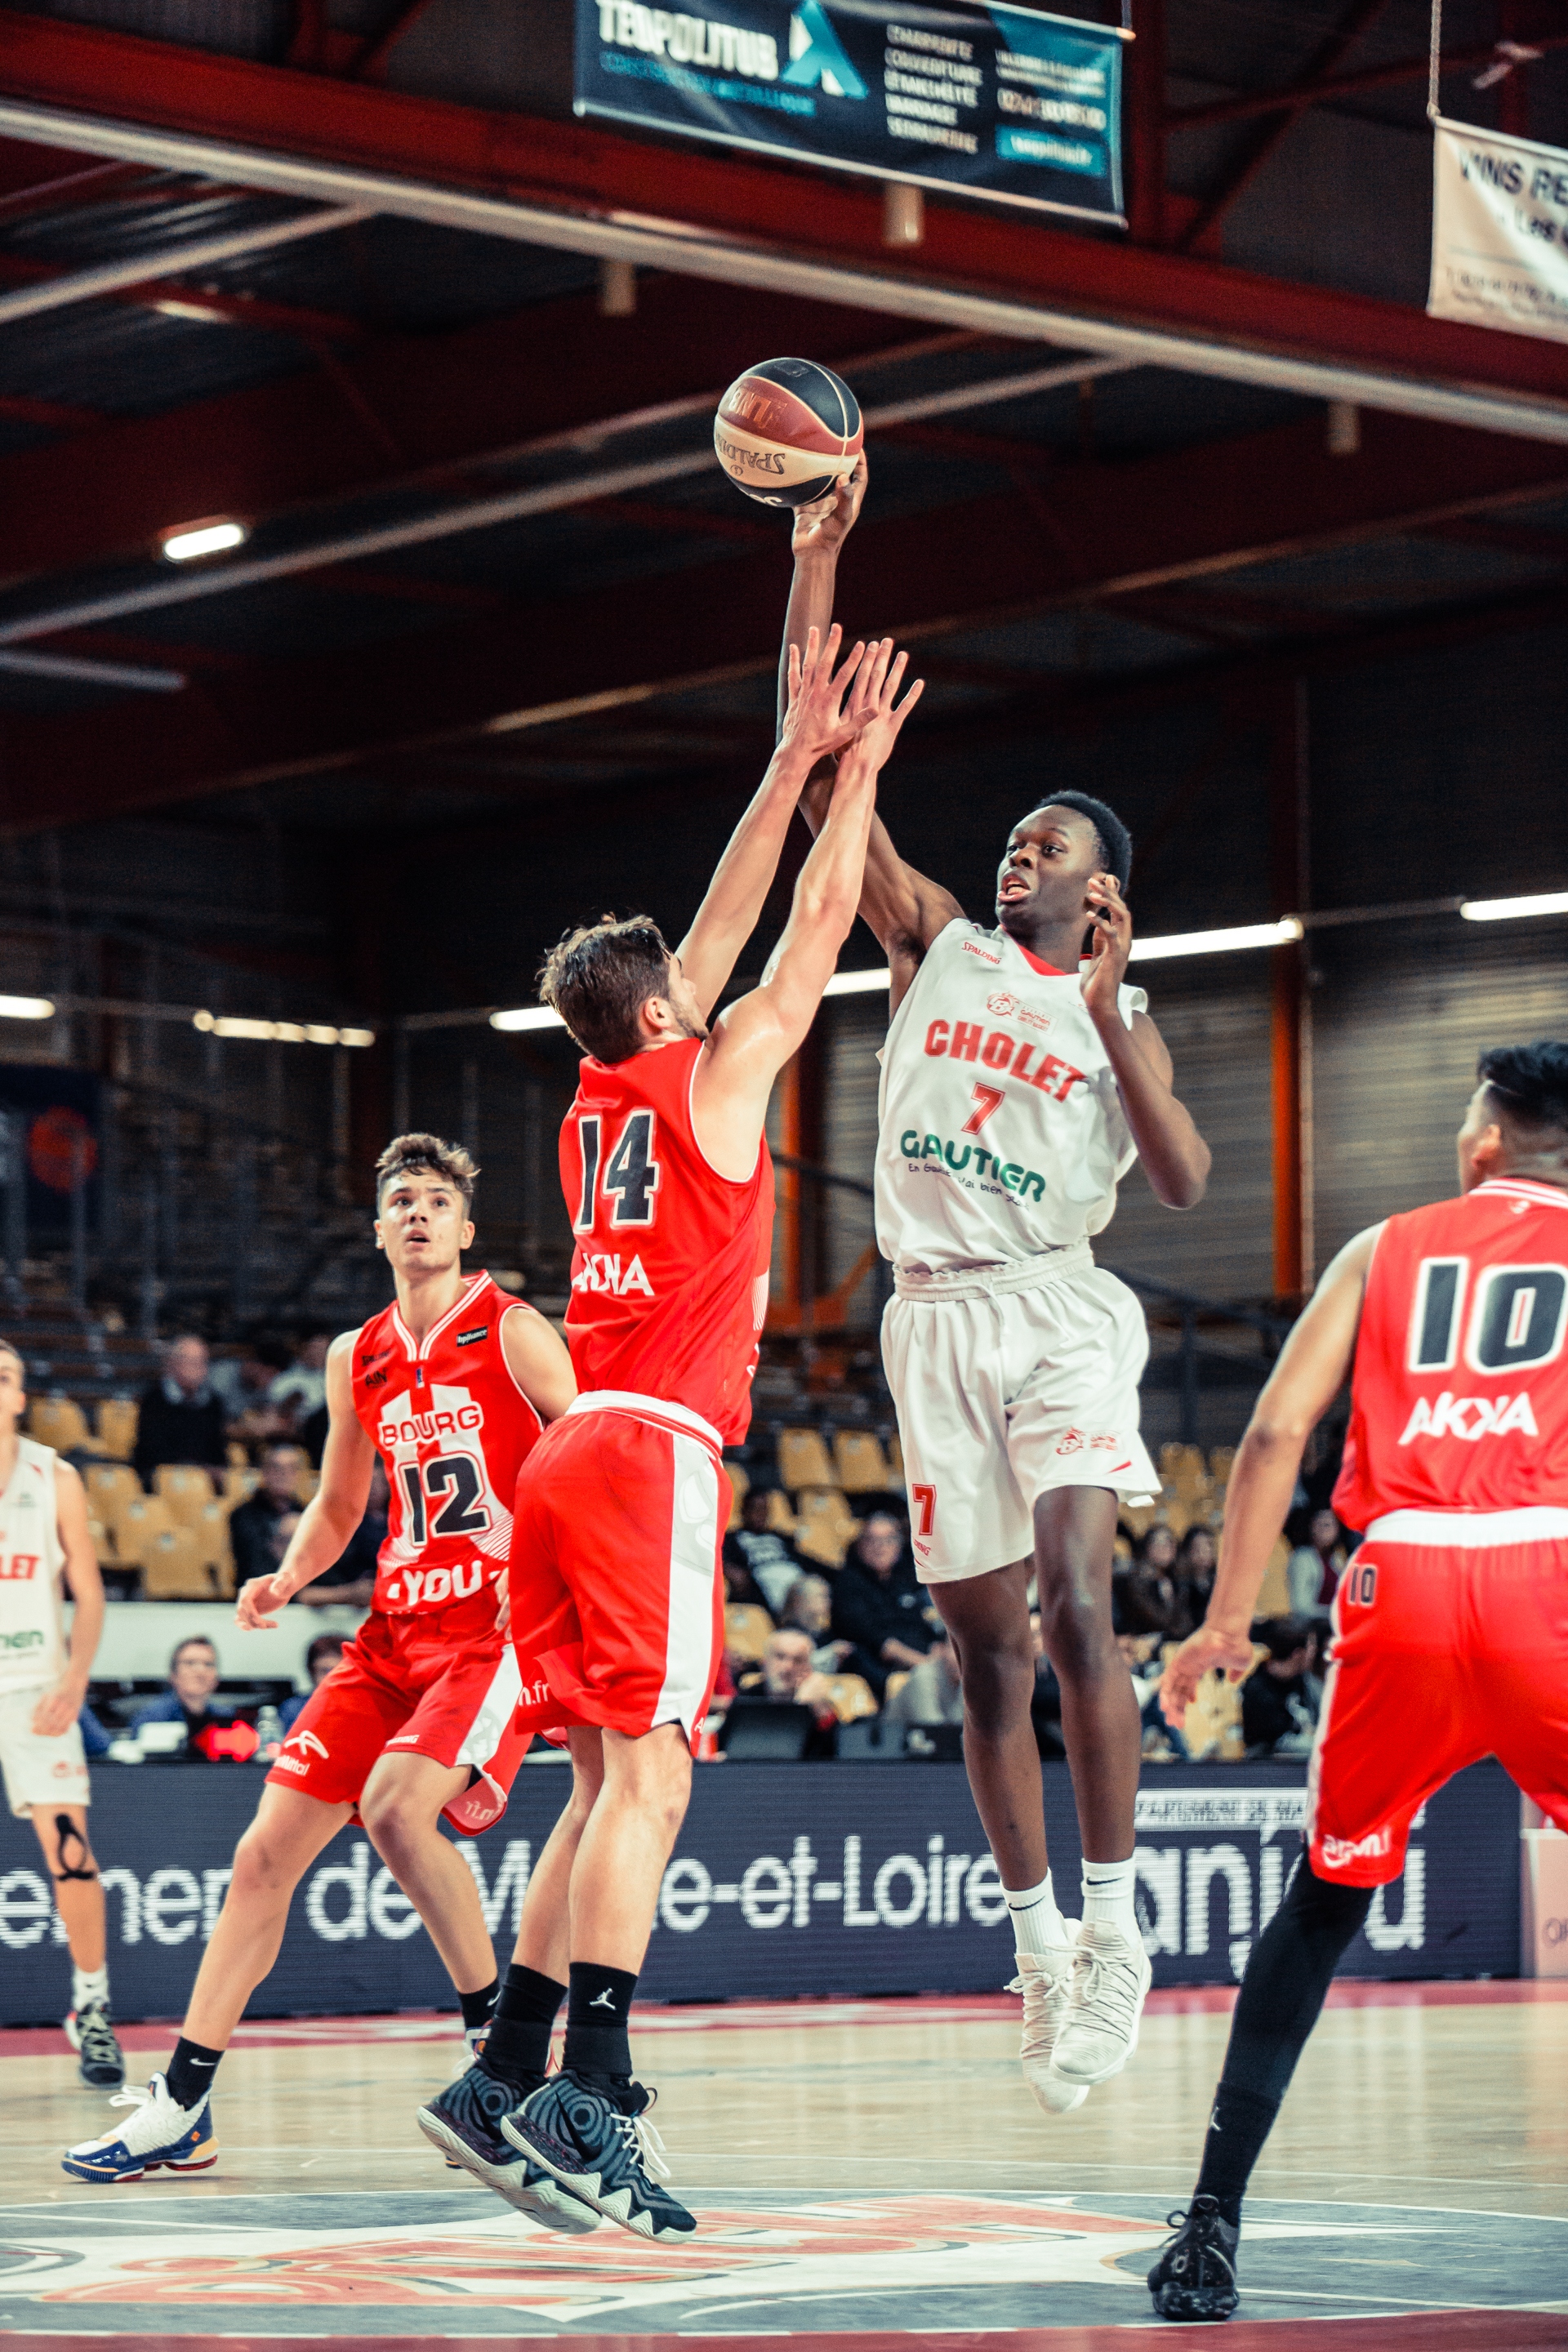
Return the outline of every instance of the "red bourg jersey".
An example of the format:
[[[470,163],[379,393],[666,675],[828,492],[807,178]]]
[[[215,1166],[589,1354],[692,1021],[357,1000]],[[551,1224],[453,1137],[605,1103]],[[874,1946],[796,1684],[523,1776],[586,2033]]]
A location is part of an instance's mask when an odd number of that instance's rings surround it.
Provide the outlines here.
[[[901,1269],[942,1272],[1019,1260],[1096,1234],[1114,1213],[1117,1181],[1136,1156],[1109,1057],[1082,998],[1080,978],[1042,965],[1003,931],[955,919],[931,944],[890,1026],[883,1055],[875,1181],[877,1234],[881,1253]],[[1147,1007],[1143,991],[1122,986],[1119,1000],[1123,1021]]]
[[[1484,1183],[1466,1196],[1389,1218],[1377,1241],[1368,1275],[1354,1359],[1352,1415],[1333,1508],[1353,1529],[1400,1508],[1484,1513],[1535,1506],[1568,1507],[1568,1192],[1552,1185],[1510,1177]]]
[[[507,1314],[534,1312],[500,1289],[487,1274],[479,1274],[420,1344],[415,1341],[395,1304],[363,1327],[353,1345],[353,1386],[355,1412],[384,1460],[390,1487],[388,1533],[379,1551],[374,1608],[397,1616],[433,1611],[470,1596],[505,1570],[513,1526],[510,1506],[521,1465],[542,1432],[543,1423],[506,1365],[500,1330]]]
[[[630,1391],[682,1404],[711,1423],[726,1444],[744,1436],[767,1297],[774,1198],[773,1166],[764,1139],[752,1175],[737,1182],[717,1173],[702,1153],[692,1125],[690,1092],[703,1042],[696,1039],[640,1053],[614,1066],[584,1059],[576,1097],[561,1132],[560,1164],[563,1192],[576,1237],[565,1329],[581,1390]]]

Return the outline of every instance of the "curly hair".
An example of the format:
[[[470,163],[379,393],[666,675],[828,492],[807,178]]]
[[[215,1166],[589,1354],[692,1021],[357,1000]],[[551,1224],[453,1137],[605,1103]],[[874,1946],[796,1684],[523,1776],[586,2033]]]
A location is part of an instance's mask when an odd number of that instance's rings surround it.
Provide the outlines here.
[[[375,1163],[375,1194],[378,1209],[387,1185],[404,1173],[426,1173],[439,1177],[460,1192],[466,1205],[471,1206],[479,1169],[468,1150],[427,1132],[409,1132],[392,1139]]]

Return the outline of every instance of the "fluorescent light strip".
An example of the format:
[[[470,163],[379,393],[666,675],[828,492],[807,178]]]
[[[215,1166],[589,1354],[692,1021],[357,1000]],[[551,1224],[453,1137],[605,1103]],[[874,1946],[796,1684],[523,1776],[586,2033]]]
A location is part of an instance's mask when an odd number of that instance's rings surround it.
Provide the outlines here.
[[[890,988],[891,972],[887,967],[837,972],[827,982],[824,991],[825,996],[831,996],[886,992]]]
[[[161,551],[165,560],[177,563],[190,561],[243,545],[249,535],[246,526],[231,520],[219,520],[212,522],[171,531],[162,539]]]
[[[1568,913],[1568,891],[1485,900],[1468,900],[1461,903],[1459,911],[1462,918],[1471,921],[1490,921],[1540,916]]]
[[[57,1010],[54,1002],[50,999],[5,995],[0,995],[0,1019],[38,1020],[51,1017]]]
[[[1134,939],[1131,950],[1130,961],[1150,961],[1265,948],[1300,940],[1303,936],[1303,925],[1298,917],[1289,916],[1273,922],[1199,932]]]
[[[300,1024],[216,1015],[203,1009],[193,1015],[193,1025],[200,1032],[224,1039],[260,1042],[307,1043],[321,1045],[363,1048],[375,1044],[375,1033],[368,1029],[314,1024]]]
[[[549,1007],[537,1005],[494,1012],[489,1017],[489,1025],[499,1032],[512,1033],[565,1026],[560,1015]]]

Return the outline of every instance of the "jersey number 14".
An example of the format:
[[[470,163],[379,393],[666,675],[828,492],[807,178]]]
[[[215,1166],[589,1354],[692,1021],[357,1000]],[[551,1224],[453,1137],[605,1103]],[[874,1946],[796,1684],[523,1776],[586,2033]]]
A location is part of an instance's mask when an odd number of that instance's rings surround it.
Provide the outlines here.
[[[630,1112],[601,1171],[603,1122],[597,1115],[581,1116],[577,1127],[582,1158],[582,1189],[574,1229],[580,1234],[594,1230],[600,1193],[612,1202],[609,1223],[613,1228],[647,1227],[654,1223],[654,1202],[662,1174],[654,1152],[657,1119],[652,1109],[641,1108]]]

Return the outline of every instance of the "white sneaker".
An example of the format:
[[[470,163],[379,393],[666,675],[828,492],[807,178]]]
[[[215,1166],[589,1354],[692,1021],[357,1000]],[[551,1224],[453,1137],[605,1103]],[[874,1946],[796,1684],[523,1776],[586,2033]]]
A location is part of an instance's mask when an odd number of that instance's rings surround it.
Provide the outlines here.
[[[1140,1938],[1131,1939],[1108,1923],[1080,1923],[1066,2016],[1057,2033],[1050,2071],[1051,2081],[1064,2093],[1096,2085],[1120,2072],[1137,2047],[1141,2016],[1152,1979],[1152,1965]]]
[[[1087,2087],[1078,2088],[1053,2081],[1050,2071],[1053,2049],[1067,2015],[1074,1967],[1075,1944],[1071,1942],[1045,1955],[1020,1950],[1016,1953],[1019,1972],[1007,1990],[1022,1994],[1024,2006],[1021,2064],[1025,2081],[1038,2104],[1048,2112],[1059,2114],[1073,2111],[1087,2096]],[[1069,1932],[1076,1938],[1078,1922],[1070,1922]]]
[[[63,2169],[76,2179],[96,2182],[133,2181],[160,2168],[181,2171],[208,2168],[218,2154],[208,2093],[190,2111],[181,2107],[171,2099],[163,2074],[154,2074],[146,2088],[128,2087],[109,2103],[132,2111],[126,2123],[68,2150],[62,2161]]]

